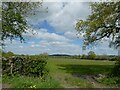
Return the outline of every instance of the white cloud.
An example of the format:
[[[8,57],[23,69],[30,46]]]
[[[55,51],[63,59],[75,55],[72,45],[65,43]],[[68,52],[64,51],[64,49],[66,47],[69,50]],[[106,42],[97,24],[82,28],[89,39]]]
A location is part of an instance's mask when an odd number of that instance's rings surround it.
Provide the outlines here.
[[[21,48],[23,48],[23,46],[18,46]]]
[[[81,19],[85,20],[90,13],[90,9],[89,4],[88,2],[65,2],[67,3],[59,2],[45,2],[42,7],[38,8],[37,12],[38,11],[41,13],[36,13],[36,15],[28,18],[28,22],[30,22],[34,25],[38,24],[39,23],[44,20],[48,20],[46,21],[54,28],[55,28],[56,33],[57,32],[63,32],[65,37],[70,38],[68,39],[72,39],[77,38],[77,34],[76,36],[77,31],[75,29],[75,25],[77,20]],[[66,38],[60,36],[60,37],[54,33],[51,34],[47,33],[38,33],[37,37],[38,36],[40,38],[49,39],[47,38],[52,39],[56,39],[57,41],[59,37],[60,39],[58,40],[63,40]],[[46,11],[46,7],[48,7],[48,13],[44,12]],[[80,34],[80,38],[82,38],[81,36]]]
[[[39,54],[45,52],[49,53],[50,54],[54,54],[59,53],[64,54],[68,54],[72,55],[77,54],[85,54],[83,53],[87,54],[87,53],[92,50],[93,51],[97,54],[101,55],[102,54],[107,54],[105,55],[110,54],[108,55],[116,54],[117,56],[117,50],[112,49],[114,48],[109,48],[108,45],[109,43],[107,42],[101,43],[97,46],[86,50],[84,51],[83,52],[82,47],[81,45],[77,45],[73,43],[69,42],[61,41],[55,41],[57,40],[51,41],[46,40],[42,40],[39,42],[31,43],[30,45],[30,42],[28,46],[27,44],[27,46],[22,43],[22,44],[19,43],[8,45],[6,48],[7,51],[13,51],[14,53],[21,54]],[[13,46],[14,44],[14,48]]]
[[[45,52],[49,53],[50,54],[56,54],[54,53],[58,54],[57,53],[61,54],[59,53],[64,54],[68,54],[73,55],[74,54],[78,54],[83,53],[81,51],[81,47],[79,45],[71,44],[70,42],[56,41],[51,41],[51,42],[44,40],[41,41],[37,43],[31,44],[27,46],[20,46],[10,47],[12,46],[6,47],[7,52],[8,51],[12,51],[17,54],[39,54]]]
[[[76,39],[77,38],[77,34],[78,33],[69,31],[64,33],[65,37],[71,38],[72,39]]]
[[[47,3],[43,3],[43,7],[38,9],[39,13],[35,13],[37,14],[34,16],[27,17],[28,23],[33,23],[31,24],[35,25],[42,22],[41,21],[45,20],[54,28],[56,32],[52,33],[49,33],[47,29],[42,29],[44,28],[33,30],[34,32],[34,36],[31,32],[32,30],[28,29],[28,33],[23,35],[29,38],[40,39],[37,41],[29,41],[28,44],[30,45],[22,44],[18,43],[18,41],[12,41],[15,43],[5,48],[9,51],[14,51],[15,53],[22,54],[22,53],[27,54],[37,54],[45,52],[47,52],[50,54],[58,53],[75,54],[80,54],[87,53],[91,49],[84,51],[83,53],[82,50],[81,45],[79,45],[71,42],[77,38],[77,33],[75,29],[75,24],[77,20],[81,19],[85,20],[90,13],[89,7],[88,4],[90,3],[86,2],[69,2],[65,3],[57,2],[45,2]],[[116,54],[116,51],[108,47],[108,41],[106,38],[105,41],[97,47],[92,49],[91,50],[95,51],[98,54]],[[56,34],[59,32],[63,32],[64,34],[62,35]],[[84,33],[83,32],[80,36],[81,39],[84,34]],[[48,13],[46,13],[46,7],[48,7]],[[8,43],[7,41],[6,43]]]
[[[52,41],[67,41],[65,42],[71,41],[71,40],[62,35],[61,35],[54,33],[50,33],[46,31],[48,30],[44,29],[39,29],[35,30],[34,28],[34,32],[35,32],[37,33],[33,35],[30,31],[30,33],[23,34],[28,37],[33,37],[45,40]]]
[[[67,2],[66,4],[59,2],[45,2],[47,3],[43,3],[43,7],[41,8],[40,6],[39,11],[43,10],[44,11],[47,6],[48,8],[48,13],[38,13],[37,15],[37,12],[35,18],[33,15],[32,19],[28,18],[28,21],[33,22],[33,24],[37,23],[44,20],[47,20],[50,24],[52,26],[55,28],[56,32],[62,32],[75,31],[75,24],[76,20],[83,19],[85,20],[88,15],[90,14],[90,10],[89,7],[88,2]]]
[[[40,42],[41,48],[42,46],[44,51],[44,48],[48,48],[49,51],[47,52],[51,54],[58,53],[63,53],[66,54],[64,53],[69,54],[80,54],[81,52],[81,47],[78,45],[73,44],[69,42],[57,41],[47,42],[49,41],[42,41]],[[43,48],[43,46],[44,46],[44,47]]]
[[[86,17],[90,14],[89,6],[88,8],[88,3],[82,3],[68,2],[64,7],[63,9],[62,6],[64,4],[60,3],[59,2],[58,6],[61,6],[62,9],[54,7],[54,5],[50,7],[53,7],[57,10],[55,11],[60,11],[58,12],[57,13],[52,11],[52,9],[48,9],[50,10],[47,12],[51,12],[54,13],[47,18],[47,19],[50,23],[53,27],[54,25],[55,30],[61,32],[61,31],[65,32],[68,31],[72,31],[76,29],[74,29],[75,27],[75,21],[79,19],[84,19],[85,21]]]
[[[111,48],[109,46],[109,39],[108,41],[104,40],[106,41],[103,40],[102,42],[99,42],[97,46],[92,46],[92,48],[90,48],[83,52],[87,54],[89,51],[94,51],[96,54],[101,55],[117,55],[117,51],[118,53],[117,49]]]
[[[27,42],[30,44],[34,44],[36,42],[32,41]]]

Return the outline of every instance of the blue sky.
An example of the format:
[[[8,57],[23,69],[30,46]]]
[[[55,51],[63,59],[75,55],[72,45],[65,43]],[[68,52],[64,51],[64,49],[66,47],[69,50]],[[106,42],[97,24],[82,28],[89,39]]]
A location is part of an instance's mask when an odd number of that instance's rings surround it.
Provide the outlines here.
[[[26,42],[27,43],[21,43],[17,40],[13,40],[13,41],[11,44],[9,40],[6,40],[6,44],[5,51],[11,51],[18,54],[38,54],[46,52],[49,54],[68,54],[73,55],[87,53],[91,50],[93,50],[95,53],[100,54],[116,55],[117,54],[117,50],[112,49],[114,48],[110,48],[108,47],[109,41],[109,39],[105,39],[100,42],[98,46],[90,48],[86,48],[88,49],[84,51],[82,50],[83,40],[83,34],[79,35],[78,34],[75,29],[75,24],[77,20],[81,19],[85,20],[88,16],[90,14],[90,10],[89,3],[85,2],[62,2],[44,2],[42,7],[36,9],[37,13],[34,15],[30,15],[30,16],[26,18],[29,26],[30,26],[27,31],[28,33],[24,35]],[[48,8],[48,9],[45,8],[49,7]],[[32,34],[33,33],[35,34]]]

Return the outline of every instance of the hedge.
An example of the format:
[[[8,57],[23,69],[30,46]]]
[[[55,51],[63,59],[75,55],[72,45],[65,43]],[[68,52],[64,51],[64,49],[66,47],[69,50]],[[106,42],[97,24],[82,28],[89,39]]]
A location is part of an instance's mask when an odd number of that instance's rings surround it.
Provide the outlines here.
[[[30,56],[32,57],[28,56],[21,57],[15,56],[17,57],[13,57],[6,59],[7,58],[2,58],[2,67],[3,71],[2,72],[4,76],[4,74],[11,75],[15,75],[17,74],[29,76],[41,76],[41,77],[47,74],[48,72],[47,68],[46,67],[47,62],[46,61],[45,59],[47,58],[43,56]]]

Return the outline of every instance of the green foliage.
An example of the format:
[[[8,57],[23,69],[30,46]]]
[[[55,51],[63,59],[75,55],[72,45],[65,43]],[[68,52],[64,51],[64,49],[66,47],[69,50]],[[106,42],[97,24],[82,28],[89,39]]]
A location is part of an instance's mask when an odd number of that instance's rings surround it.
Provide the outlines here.
[[[1,40],[6,40],[4,39],[10,38],[11,40],[18,37],[21,39],[19,40],[23,40],[22,33],[27,31],[24,31],[27,29],[27,25],[26,21],[22,15],[19,9],[20,7],[16,5],[20,5],[19,4],[11,2],[5,2],[4,4],[3,2],[2,9],[3,9],[2,12],[2,17],[3,15],[2,20],[2,33]]]
[[[101,79],[100,78],[99,82],[106,85],[119,86],[120,86],[120,77],[106,77]]]
[[[44,59],[42,60],[47,60],[48,58],[48,53],[43,53],[39,55],[38,56],[38,57]]]
[[[2,52],[2,56],[6,58],[8,58],[16,55],[12,52],[10,51],[8,52]]]
[[[8,59],[3,58],[2,60],[2,64],[3,74],[12,75],[21,74],[19,75],[34,76],[40,76],[42,77],[48,74],[48,71],[46,67],[47,61],[46,63],[46,58],[42,56],[38,57],[40,56],[29,56],[25,57],[12,57]]]
[[[87,59],[87,55],[83,54],[81,57],[81,59]]]
[[[97,55],[95,59],[96,60],[109,60],[111,58],[109,56],[105,55]]]
[[[3,82],[2,81],[3,85],[5,83],[10,85],[10,88],[34,88],[32,89],[39,88],[59,88],[60,86],[58,82],[49,76],[45,79],[37,77],[33,77],[23,76],[15,76],[13,77],[4,75],[2,80]]]
[[[107,77],[100,79],[99,81],[104,84],[109,85],[120,86],[120,60],[118,56],[118,62],[117,60],[114,66],[108,74]]]
[[[96,54],[92,51],[91,51],[89,52],[88,53],[88,59],[95,59],[96,58]]]
[[[48,62],[48,67],[50,72],[52,76],[52,77],[56,77],[57,79],[61,84],[62,85],[66,87],[68,87],[66,86],[74,88],[74,85],[76,88],[76,86],[81,88],[85,88],[85,87],[87,88],[98,87],[97,85],[95,86],[93,85],[95,84],[90,82],[84,81],[84,78],[81,79],[81,75],[91,75],[89,76],[94,75],[92,76],[96,75],[95,76],[99,74],[101,74],[105,75],[109,73],[114,66],[114,61],[101,61],[85,60],[76,59],[68,58],[61,58],[57,57],[59,58],[50,57],[47,62]],[[66,84],[67,82],[67,86]]]
[[[2,2],[2,23],[1,40],[5,41],[3,40],[9,39],[11,40],[15,38],[19,38],[21,42],[24,41],[24,38],[22,34],[27,32],[28,27],[27,22],[25,17],[28,17],[26,16],[33,14],[31,13],[35,13],[34,10],[37,6],[41,5],[41,1],[40,3],[26,2]],[[5,42],[1,43],[3,44]]]
[[[120,19],[120,1],[116,2],[95,2],[91,3],[92,14],[88,16],[87,20],[86,21],[80,20],[76,23],[76,29],[78,32],[79,33],[84,33],[82,32],[86,33],[84,35],[84,45],[86,46],[94,43],[103,39],[104,38],[112,38],[112,40],[110,44],[111,45],[109,46],[114,45],[116,48],[120,46],[120,21],[119,23]]]
[[[48,61],[49,68],[53,74],[56,73],[58,73],[62,71],[63,72],[71,73],[73,75],[77,73],[81,75],[81,74],[83,75],[87,74],[86,75],[90,74],[88,75],[96,75],[101,73],[102,74],[108,74],[114,66],[114,63],[116,62],[110,61],[101,61],[85,60],[71,59],[63,58],[65,59],[61,58],[49,58]]]
[[[115,65],[111,73],[111,76],[115,77],[118,76],[119,78],[120,74],[120,59],[117,61],[116,61]]]
[[[85,81],[79,77],[74,76],[77,75],[91,75],[106,74],[112,69],[114,65],[114,61],[100,61],[86,60],[82,60],[69,58],[49,57],[47,61],[47,68],[49,68],[49,75],[44,79],[39,79],[42,77],[33,77],[23,76],[21,75],[16,77],[16,76],[11,77],[5,76],[5,78],[3,74],[3,83],[6,83],[11,85],[11,87],[20,88],[29,88],[27,87],[36,88],[59,88],[61,86],[65,88],[68,87],[74,87],[86,88],[84,87],[90,88],[97,87],[97,84],[95,87],[95,84],[87,81]],[[48,76],[51,75],[52,77],[52,78]],[[33,57],[32,55],[31,57]],[[57,80],[54,80],[55,79]]]

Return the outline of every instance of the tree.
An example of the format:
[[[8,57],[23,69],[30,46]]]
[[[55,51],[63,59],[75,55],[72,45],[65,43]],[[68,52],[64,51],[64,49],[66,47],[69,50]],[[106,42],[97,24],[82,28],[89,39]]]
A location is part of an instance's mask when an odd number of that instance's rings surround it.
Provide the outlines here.
[[[116,48],[120,47],[120,1],[117,2],[102,2],[96,3],[98,2],[91,3],[91,11],[92,9],[91,15],[88,16],[87,20],[83,21],[84,20],[79,20],[76,24],[76,31],[77,29],[78,33],[80,33],[84,32],[85,33],[84,36],[84,45],[87,46],[101,40],[105,38],[109,38],[112,39],[110,43],[110,46],[114,46]],[[116,71],[117,72],[114,72],[119,74],[119,70],[118,66],[120,66],[120,60],[118,60],[118,64],[116,66],[115,64],[115,69],[117,69],[112,71]]]
[[[83,54],[82,53],[81,59],[87,59],[87,55]]]
[[[7,58],[11,57],[15,55],[13,52],[9,51],[10,52],[2,52],[2,56]]]
[[[95,52],[91,51],[89,52],[88,53],[88,59],[95,59],[96,57],[96,56]]]
[[[110,46],[114,46],[116,48],[120,46],[120,1],[118,2],[95,2],[90,4],[91,8],[91,15],[89,15],[87,19],[85,21],[81,20],[80,20],[76,23],[76,27],[75,27],[78,32],[79,33],[84,33],[82,32],[86,33],[83,35],[84,39],[84,44],[85,46],[89,46],[91,44],[95,44],[95,42],[102,40],[104,38],[111,38]]]
[[[1,36],[1,40],[3,41],[7,39],[13,40],[11,39],[19,38],[21,42],[24,41],[24,38],[22,34],[25,33],[26,33],[26,32],[28,28],[27,22],[25,17],[26,17],[30,14],[34,14],[34,10],[37,6],[41,5],[41,3],[25,2],[3,2],[2,5],[2,27]]]

